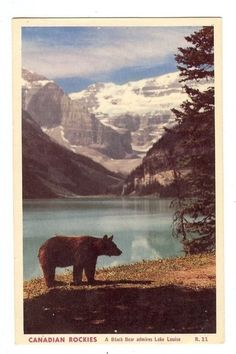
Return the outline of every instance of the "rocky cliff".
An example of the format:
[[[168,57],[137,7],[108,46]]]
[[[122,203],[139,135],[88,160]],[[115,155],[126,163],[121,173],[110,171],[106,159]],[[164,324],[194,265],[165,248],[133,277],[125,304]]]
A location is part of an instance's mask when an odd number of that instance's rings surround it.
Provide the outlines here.
[[[88,158],[74,153],[54,142],[42,131],[40,127],[30,116],[27,112],[23,111],[22,118],[22,138],[23,160],[23,197],[28,198],[72,197],[80,195],[102,195],[117,192],[122,181],[121,177],[109,171],[100,165]]]
[[[59,143],[63,145],[75,152],[81,152],[81,146],[88,147],[104,154],[113,159],[130,157],[132,155],[131,136],[129,130],[122,128],[115,128],[105,125],[96,118],[94,114],[90,113],[85,105],[71,100],[56,83],[41,76],[35,73],[32,73],[24,69],[22,73],[22,91],[23,109],[27,111],[36,122],[43,128],[45,133],[52,137]]]

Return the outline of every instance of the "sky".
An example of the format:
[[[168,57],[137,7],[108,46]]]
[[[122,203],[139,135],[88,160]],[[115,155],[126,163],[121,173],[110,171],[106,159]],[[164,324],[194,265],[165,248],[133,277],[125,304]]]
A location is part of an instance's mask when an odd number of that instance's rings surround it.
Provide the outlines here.
[[[134,81],[167,73],[177,71],[174,56],[178,51],[178,47],[184,46],[188,45],[184,37],[199,29],[196,27],[159,27],[155,26],[143,27],[130,27],[23,27],[22,32],[22,63],[24,68],[34,71],[56,81],[66,92],[73,92],[82,90],[92,83],[99,82],[112,82],[120,84],[130,81]]]

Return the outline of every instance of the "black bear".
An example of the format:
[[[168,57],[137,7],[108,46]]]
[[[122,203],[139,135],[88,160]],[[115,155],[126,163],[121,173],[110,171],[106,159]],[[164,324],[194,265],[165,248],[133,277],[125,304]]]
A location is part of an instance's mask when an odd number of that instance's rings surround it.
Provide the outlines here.
[[[109,237],[106,235],[101,238],[90,236],[55,236],[49,239],[40,247],[38,255],[43,272],[46,284],[49,288],[54,285],[55,273],[55,267],[64,267],[73,266],[73,280],[75,285],[81,284],[83,269],[89,284],[93,283],[94,279],[97,257],[101,255],[115,256],[119,256],[122,252],[113,241],[113,236]]]

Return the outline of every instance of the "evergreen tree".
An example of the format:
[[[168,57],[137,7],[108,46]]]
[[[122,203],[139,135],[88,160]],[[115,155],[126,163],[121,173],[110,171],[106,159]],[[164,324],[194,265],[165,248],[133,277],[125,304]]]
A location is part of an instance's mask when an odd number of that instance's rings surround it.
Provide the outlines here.
[[[175,161],[173,168],[176,181],[176,186],[184,181],[185,188],[179,188],[179,195],[172,203],[176,209],[174,217],[174,234],[181,238],[187,253],[196,253],[206,251],[214,251],[215,247],[215,148],[214,125],[214,88],[212,83],[214,76],[214,31],[213,27],[204,27],[185,38],[190,45],[186,48],[178,48],[179,52],[175,57],[178,64],[177,66],[180,71],[180,82],[186,82],[184,89],[188,96],[188,100],[184,101],[179,109],[173,109],[178,125],[176,130],[178,139],[181,139],[181,143],[184,148],[184,152],[183,156]],[[200,80],[204,80],[209,81],[209,87],[204,91],[200,91],[195,84]],[[188,166],[188,172],[184,174],[181,169],[183,165]]]

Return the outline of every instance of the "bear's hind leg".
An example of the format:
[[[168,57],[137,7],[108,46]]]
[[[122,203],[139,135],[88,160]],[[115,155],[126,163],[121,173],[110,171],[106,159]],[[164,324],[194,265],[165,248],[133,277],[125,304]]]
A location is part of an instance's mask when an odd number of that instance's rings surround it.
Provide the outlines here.
[[[41,264],[45,280],[47,287],[52,287],[54,286],[55,274],[55,267],[42,265]]]

